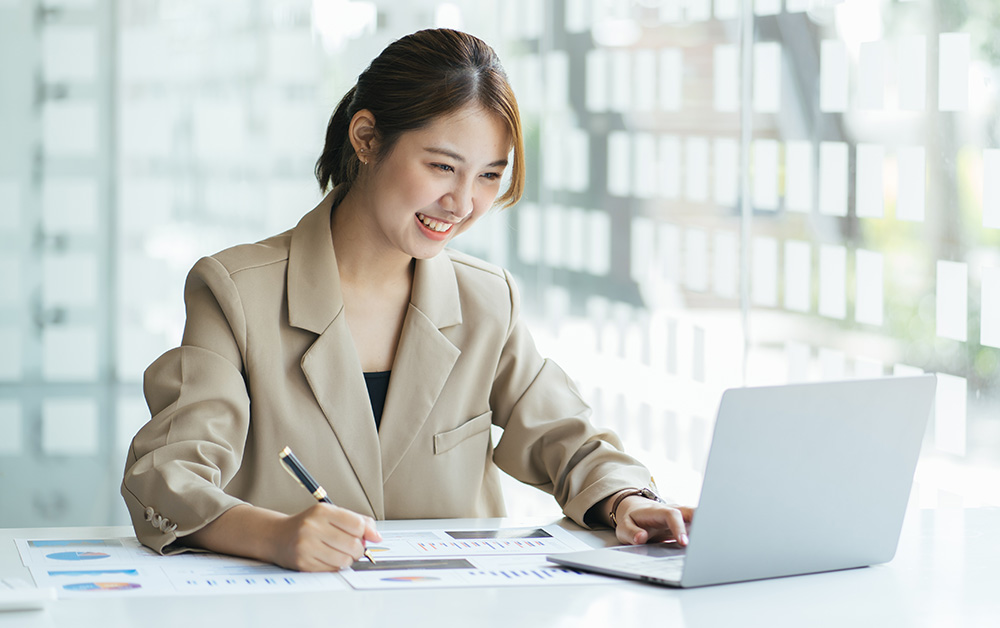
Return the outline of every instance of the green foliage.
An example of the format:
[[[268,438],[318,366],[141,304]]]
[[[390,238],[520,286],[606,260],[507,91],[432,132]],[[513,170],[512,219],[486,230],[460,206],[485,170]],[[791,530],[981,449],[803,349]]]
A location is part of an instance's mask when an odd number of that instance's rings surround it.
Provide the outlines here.
[[[971,35],[983,59],[991,65],[1000,65],[1000,4],[995,0],[937,0],[936,6],[939,27],[941,32],[966,32]]]

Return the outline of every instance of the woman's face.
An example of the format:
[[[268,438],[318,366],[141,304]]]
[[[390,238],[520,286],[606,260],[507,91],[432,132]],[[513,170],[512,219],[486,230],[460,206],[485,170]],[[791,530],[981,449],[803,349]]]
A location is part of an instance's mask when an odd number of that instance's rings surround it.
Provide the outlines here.
[[[403,134],[389,154],[383,157],[370,176],[367,196],[373,204],[371,216],[388,243],[413,258],[426,259],[437,255],[451,239],[463,232],[492,207],[498,194],[511,143],[510,135],[501,118],[477,106],[470,106],[440,117],[426,127]]]

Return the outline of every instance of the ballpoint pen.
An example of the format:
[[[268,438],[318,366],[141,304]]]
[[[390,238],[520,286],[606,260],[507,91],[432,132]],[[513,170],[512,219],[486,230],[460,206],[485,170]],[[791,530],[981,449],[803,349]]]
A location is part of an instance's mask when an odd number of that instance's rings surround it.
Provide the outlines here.
[[[324,503],[333,504],[324,488],[317,483],[316,481],[300,462],[287,445],[278,455],[285,468],[296,480],[310,492],[317,501]],[[375,564],[375,562],[366,546],[363,556],[373,564]]]

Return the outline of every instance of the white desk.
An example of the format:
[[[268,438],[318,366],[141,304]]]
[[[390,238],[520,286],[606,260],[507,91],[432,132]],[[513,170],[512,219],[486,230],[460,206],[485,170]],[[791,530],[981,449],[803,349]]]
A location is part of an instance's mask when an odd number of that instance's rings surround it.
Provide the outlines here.
[[[680,591],[632,582],[571,587],[445,589],[414,591],[350,591],[242,596],[70,600],[54,602],[47,610],[0,614],[0,628],[67,627],[154,627],[235,626],[401,626],[405,628],[455,626],[544,626],[582,626],[771,627],[947,627],[1000,626],[1000,509],[912,511],[906,521],[898,554],[890,564],[855,570]],[[0,578],[31,579],[11,540],[15,538],[99,538],[131,534],[129,528],[0,529]],[[537,525],[551,520],[454,520],[455,526]],[[381,522],[382,529],[412,529],[441,526],[441,522]],[[587,533],[565,520],[560,523],[595,545],[607,544],[610,535]],[[847,519],[844,525],[864,525]]]

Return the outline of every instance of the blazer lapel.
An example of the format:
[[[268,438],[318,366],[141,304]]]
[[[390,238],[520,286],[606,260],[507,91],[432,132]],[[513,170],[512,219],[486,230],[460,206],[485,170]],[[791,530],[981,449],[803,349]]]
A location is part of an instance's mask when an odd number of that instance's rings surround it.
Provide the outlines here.
[[[416,262],[411,300],[394,360],[388,393],[379,432],[382,464],[381,477],[387,480],[399,463],[430,414],[461,352],[440,330],[461,323],[462,319],[457,282],[451,260],[446,251],[433,258]]]
[[[293,326],[320,334],[301,359],[301,365],[310,386],[355,473],[376,518],[384,518],[382,470],[378,437],[360,363],[346,319],[337,266],[330,229],[330,216],[335,192],[302,219],[293,232],[290,246],[287,278],[289,323]]]

